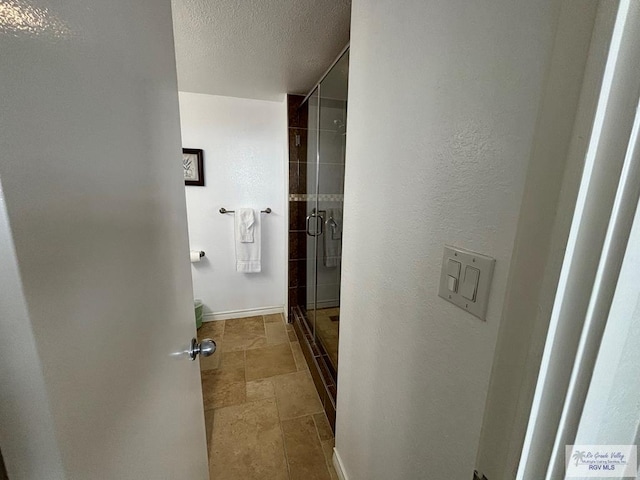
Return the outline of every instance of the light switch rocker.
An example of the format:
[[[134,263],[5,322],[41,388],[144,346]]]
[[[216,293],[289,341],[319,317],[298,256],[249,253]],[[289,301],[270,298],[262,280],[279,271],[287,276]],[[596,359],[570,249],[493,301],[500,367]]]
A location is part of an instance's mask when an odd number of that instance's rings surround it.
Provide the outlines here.
[[[472,302],[476,302],[476,297],[480,274],[480,271],[476,268],[468,266],[465,269],[464,278],[460,292],[463,297]]]

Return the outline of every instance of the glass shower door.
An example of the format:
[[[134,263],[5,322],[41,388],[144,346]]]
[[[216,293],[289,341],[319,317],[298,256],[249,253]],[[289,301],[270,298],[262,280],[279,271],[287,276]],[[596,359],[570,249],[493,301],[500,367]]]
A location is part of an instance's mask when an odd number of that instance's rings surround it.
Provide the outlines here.
[[[294,315],[299,328],[300,342],[309,348],[303,351],[318,369],[311,372],[329,418],[335,418],[335,407],[338,364],[338,344],[339,338],[343,203],[345,160],[347,97],[349,52],[345,52],[316,88],[298,108],[298,113],[304,120],[297,128],[292,149],[298,155],[293,179],[304,178],[295,185],[297,192],[291,195],[294,211],[305,214],[304,232],[298,226],[290,233],[295,240],[295,257],[304,259],[304,273],[300,274],[301,267],[297,259],[293,261],[296,283],[291,289]],[[304,210],[298,207],[298,202],[304,202]]]
[[[318,146],[316,209],[323,225],[322,232],[316,239],[316,275],[314,313],[315,338],[326,360],[327,367],[336,379],[338,367],[338,352],[340,308],[340,291],[342,240],[342,227],[345,161],[348,72],[349,52],[347,51],[324,78],[319,87]]]

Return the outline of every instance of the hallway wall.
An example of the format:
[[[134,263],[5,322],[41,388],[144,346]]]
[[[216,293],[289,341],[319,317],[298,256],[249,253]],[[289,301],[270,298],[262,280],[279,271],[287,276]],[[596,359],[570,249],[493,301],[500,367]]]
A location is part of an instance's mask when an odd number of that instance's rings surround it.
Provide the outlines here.
[[[392,0],[357,0],[353,2],[346,172],[339,385],[336,452],[349,479],[470,479],[474,470],[496,342],[501,318],[529,163],[533,153],[537,120],[548,74],[562,0],[538,0],[526,3],[503,0],[470,2],[409,0],[400,8]],[[485,323],[437,297],[443,245],[451,244],[495,257],[497,261]]]
[[[192,264],[194,295],[204,301],[205,315],[242,316],[260,313],[261,309],[280,309],[284,308],[286,287],[285,273],[287,265],[285,250],[285,165],[287,161],[287,115],[285,98],[280,102],[265,101],[180,92],[179,96],[183,148],[196,148],[204,150],[205,187],[186,186],[186,193],[190,249],[205,251],[206,256],[201,262]],[[262,272],[249,274],[235,272],[234,219],[232,214],[219,214],[220,206],[230,210],[245,206],[257,209],[271,208],[273,212],[268,215],[262,214]]]

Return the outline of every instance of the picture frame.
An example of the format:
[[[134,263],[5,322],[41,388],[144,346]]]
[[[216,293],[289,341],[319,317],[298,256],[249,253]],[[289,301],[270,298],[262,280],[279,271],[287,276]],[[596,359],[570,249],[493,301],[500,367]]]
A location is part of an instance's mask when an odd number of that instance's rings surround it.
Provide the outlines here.
[[[185,186],[204,186],[204,172],[203,149],[182,148],[183,167]]]

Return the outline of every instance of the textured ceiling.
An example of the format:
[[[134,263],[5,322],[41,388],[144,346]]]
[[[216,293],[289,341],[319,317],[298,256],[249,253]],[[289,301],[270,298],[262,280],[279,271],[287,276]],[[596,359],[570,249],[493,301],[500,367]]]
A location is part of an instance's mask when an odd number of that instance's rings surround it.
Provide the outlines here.
[[[183,91],[278,101],[286,93],[307,93],[329,66],[349,40],[351,0],[172,0],[179,89]]]

